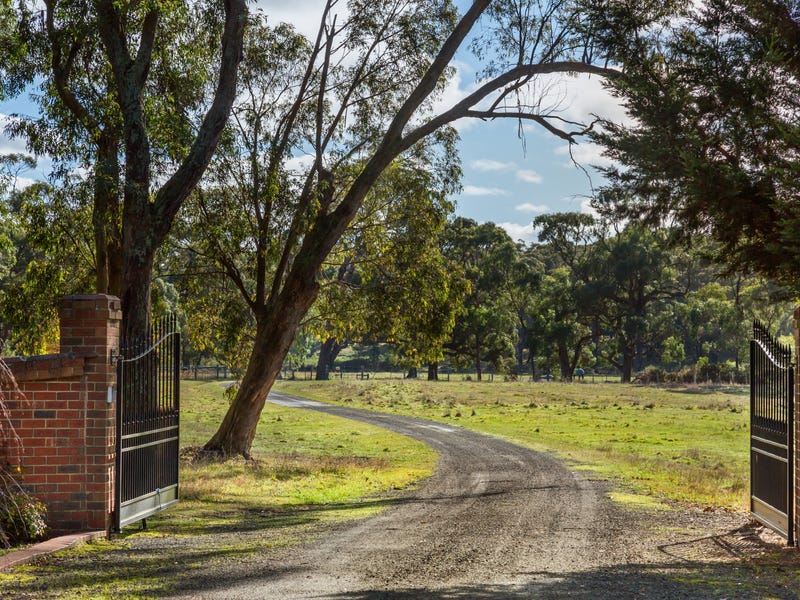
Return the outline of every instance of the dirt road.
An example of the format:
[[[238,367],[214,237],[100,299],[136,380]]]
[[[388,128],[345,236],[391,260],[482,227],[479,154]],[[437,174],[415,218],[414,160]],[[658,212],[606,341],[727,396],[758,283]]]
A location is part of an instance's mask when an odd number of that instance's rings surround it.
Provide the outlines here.
[[[183,598],[316,598],[341,599],[414,598],[454,599],[537,598],[798,598],[797,591],[741,561],[741,555],[758,551],[760,543],[744,516],[680,510],[631,512],[608,499],[606,482],[576,474],[552,457],[456,427],[406,417],[390,416],[316,403],[273,392],[271,401],[371,423],[425,441],[442,455],[435,476],[380,516],[340,529],[318,543],[266,562],[259,571],[215,585],[213,578]]]

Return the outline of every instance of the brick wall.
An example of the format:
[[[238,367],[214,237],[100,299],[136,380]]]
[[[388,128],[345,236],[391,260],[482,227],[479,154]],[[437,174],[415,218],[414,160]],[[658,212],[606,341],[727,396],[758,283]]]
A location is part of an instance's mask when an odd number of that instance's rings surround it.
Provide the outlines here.
[[[23,485],[48,506],[48,526],[56,533],[102,529],[109,530],[113,499],[113,478],[115,443],[115,405],[109,402],[109,389],[116,384],[116,373],[110,357],[118,348],[121,313],[120,301],[115,297],[103,295],[65,296],[59,311],[61,339],[59,354],[6,360],[24,397],[13,399],[10,404],[11,418],[24,447],[20,460]]]

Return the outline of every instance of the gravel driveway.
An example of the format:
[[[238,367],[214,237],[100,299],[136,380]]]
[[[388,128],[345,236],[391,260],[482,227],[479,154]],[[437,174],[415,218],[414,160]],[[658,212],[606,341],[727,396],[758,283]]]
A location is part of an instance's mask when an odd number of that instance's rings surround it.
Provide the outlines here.
[[[196,578],[175,597],[261,599],[324,598],[328,599],[429,598],[435,599],[568,598],[798,598],[796,556],[768,543],[743,515],[682,509],[633,511],[609,500],[607,482],[574,472],[550,456],[456,427],[412,418],[380,414],[317,403],[273,392],[271,401],[375,424],[426,442],[442,455],[436,474],[420,488],[404,496],[397,505],[374,518],[337,529],[317,543],[248,564],[246,569],[236,569],[223,563]],[[764,557],[775,555],[783,562],[777,567]]]

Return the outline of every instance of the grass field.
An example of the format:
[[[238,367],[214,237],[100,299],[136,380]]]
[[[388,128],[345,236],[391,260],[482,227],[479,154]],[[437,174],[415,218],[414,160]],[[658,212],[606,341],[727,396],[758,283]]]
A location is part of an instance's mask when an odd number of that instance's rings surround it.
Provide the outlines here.
[[[749,490],[748,419],[748,390],[738,387],[715,389],[701,387],[663,388],[615,384],[586,383],[436,382],[408,380],[386,381],[335,380],[327,382],[305,381],[282,381],[277,388],[314,399],[370,409],[426,417],[497,435],[538,450],[552,451],[578,468],[590,470],[618,481],[636,492],[696,505],[746,510]]]
[[[263,412],[252,450],[255,462],[236,460],[218,463],[184,461],[181,468],[180,481],[181,504],[157,519],[159,527],[166,527],[173,533],[195,533],[204,527],[224,527],[227,520],[238,521],[243,511],[274,517],[274,512],[324,505],[349,506],[351,511],[358,500],[409,486],[432,472],[436,461],[436,454],[424,444],[379,428],[317,413],[268,404]],[[219,382],[183,382],[181,409],[181,448],[200,446],[211,437],[229,405]],[[325,511],[326,518],[336,518],[337,512]],[[342,518],[354,516],[343,511],[337,514]]]

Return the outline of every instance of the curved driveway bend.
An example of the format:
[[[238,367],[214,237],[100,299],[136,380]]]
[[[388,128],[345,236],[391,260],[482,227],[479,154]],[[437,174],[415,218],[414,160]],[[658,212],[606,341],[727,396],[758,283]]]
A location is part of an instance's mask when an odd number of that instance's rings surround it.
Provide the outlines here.
[[[581,477],[550,456],[462,428],[409,417],[396,416],[319,403],[273,391],[270,401],[374,424],[428,443],[442,456],[434,476],[378,516],[339,529],[313,545],[294,550],[228,586],[192,594],[194,598],[294,599],[309,598],[368,600],[383,598],[483,599],[562,598],[720,598],[719,592],[687,581],[676,571],[687,567],[687,560],[650,541],[646,545],[639,535],[644,519],[618,507],[606,497],[606,483]],[[726,580],[736,567],[717,563],[707,574],[710,579]],[[734,584],[726,587],[725,598],[739,597]]]

